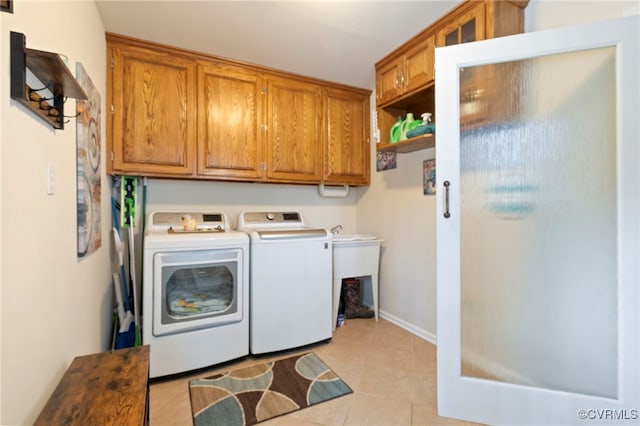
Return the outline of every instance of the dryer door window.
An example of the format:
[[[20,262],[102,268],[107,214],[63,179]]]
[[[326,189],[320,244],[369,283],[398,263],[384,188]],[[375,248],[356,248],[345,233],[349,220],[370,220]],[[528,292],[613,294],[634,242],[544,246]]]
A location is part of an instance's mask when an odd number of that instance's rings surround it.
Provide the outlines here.
[[[230,268],[235,269],[235,264],[200,267],[196,266],[180,267],[165,267],[163,275],[168,276],[168,280],[164,288],[165,294],[163,298],[165,305],[163,312],[163,323],[177,322],[215,314],[233,313],[237,308],[233,275]]]
[[[242,251],[238,249],[226,249],[173,253],[161,253],[154,256],[155,276],[159,278],[154,283],[153,309],[154,313],[153,322],[154,335],[168,334],[236,322],[242,320]]]

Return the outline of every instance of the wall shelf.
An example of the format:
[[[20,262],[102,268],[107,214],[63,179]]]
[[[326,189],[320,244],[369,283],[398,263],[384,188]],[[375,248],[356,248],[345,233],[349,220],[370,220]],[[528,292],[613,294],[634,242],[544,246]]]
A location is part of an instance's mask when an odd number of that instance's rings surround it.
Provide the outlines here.
[[[64,103],[68,97],[78,99],[88,99],[86,94],[68,68],[57,53],[36,50],[26,48],[26,39],[23,33],[10,32],[11,40],[11,98],[23,104],[55,129],[64,129],[65,120],[64,109]],[[45,86],[33,89],[27,84],[26,73],[27,68]],[[51,92],[51,97],[47,98],[43,93]]]
[[[391,144],[390,141],[389,131],[398,119],[404,119],[410,111],[416,117],[420,117],[422,113],[431,112],[435,111],[435,88],[432,81],[427,86],[420,90],[387,103],[385,106],[378,106],[376,110],[381,137],[380,143],[376,147],[377,151],[407,153],[434,147],[436,142],[435,134],[427,134],[407,139]]]
[[[426,134],[403,140],[395,143],[377,147],[378,152],[391,152],[407,153],[419,150],[435,147],[436,139],[434,134]]]

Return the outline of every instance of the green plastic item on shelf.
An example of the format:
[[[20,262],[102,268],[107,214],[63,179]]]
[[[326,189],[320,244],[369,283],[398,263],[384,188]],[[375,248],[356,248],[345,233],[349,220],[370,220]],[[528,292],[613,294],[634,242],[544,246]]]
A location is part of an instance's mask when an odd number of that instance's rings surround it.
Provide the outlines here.
[[[407,131],[407,138],[417,137],[429,133],[435,133],[435,125],[431,122],[431,118],[432,114],[430,113],[422,113],[423,121],[418,120],[418,125],[411,130]]]
[[[400,133],[400,140],[404,140],[408,138],[407,133],[412,130],[416,127],[422,124],[422,120],[415,120],[413,113],[407,113],[406,119],[402,123]]]
[[[391,128],[390,131],[390,143],[393,144],[399,141],[400,139],[400,129],[403,122],[402,118],[400,116]]]

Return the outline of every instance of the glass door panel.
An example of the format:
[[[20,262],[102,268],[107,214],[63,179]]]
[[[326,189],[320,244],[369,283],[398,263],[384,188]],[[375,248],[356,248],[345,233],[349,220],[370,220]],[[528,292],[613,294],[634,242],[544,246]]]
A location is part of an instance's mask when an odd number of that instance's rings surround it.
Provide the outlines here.
[[[464,43],[476,41],[476,18],[474,18],[469,21],[465,23],[461,26],[461,42]]]
[[[445,36],[445,46],[448,46],[458,44],[458,28],[457,28],[453,31],[452,31]]]
[[[484,121],[496,124],[464,132],[460,135],[460,191],[462,352],[461,369],[463,375],[513,383],[615,398],[617,394],[617,273],[616,106],[615,47],[608,47],[528,59],[511,63],[464,68],[475,75],[488,75],[499,66],[519,70],[521,87],[513,87],[511,79],[494,79],[491,88],[483,87],[483,79],[470,79],[480,84],[472,92],[515,93],[522,101],[505,122],[505,114],[498,108],[483,109]]]

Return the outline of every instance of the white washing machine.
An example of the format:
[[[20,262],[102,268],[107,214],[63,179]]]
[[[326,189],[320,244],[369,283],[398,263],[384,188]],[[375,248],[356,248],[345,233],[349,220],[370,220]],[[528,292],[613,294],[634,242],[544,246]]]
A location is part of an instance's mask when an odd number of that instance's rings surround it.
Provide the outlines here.
[[[244,233],[230,229],[226,216],[222,213],[184,212],[153,212],[148,217],[144,239],[142,343],[150,346],[150,378],[179,373],[212,365],[249,355],[249,307],[248,303],[249,255],[249,237]],[[183,218],[190,218],[187,223]]]
[[[238,229],[247,232],[250,238],[250,353],[261,354],[294,348],[330,339],[332,335],[332,236],[325,228],[306,228],[299,212],[243,212],[238,219]]]

